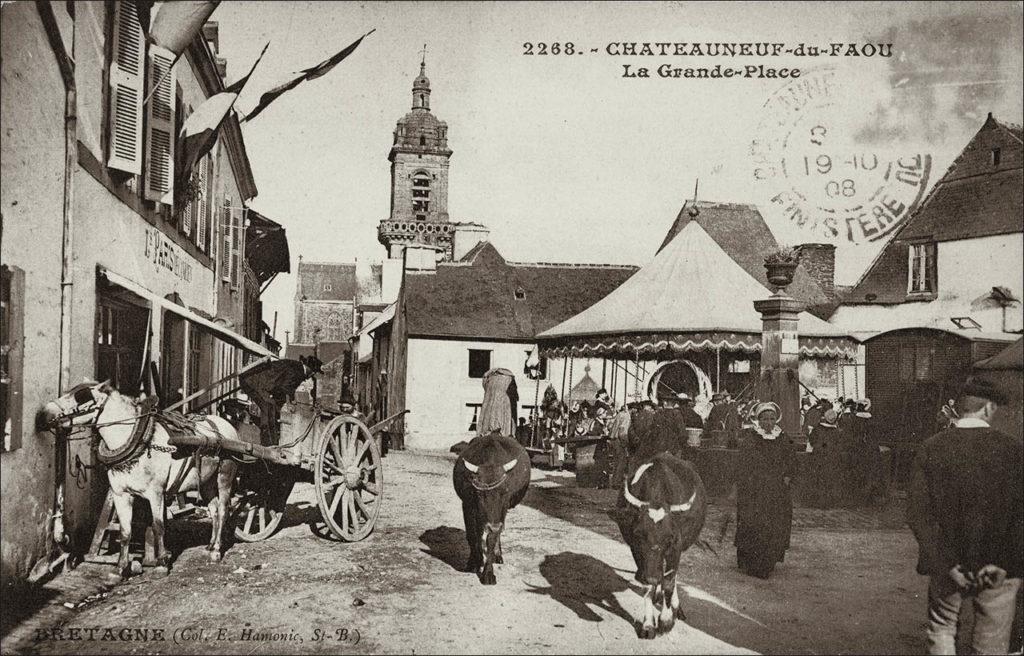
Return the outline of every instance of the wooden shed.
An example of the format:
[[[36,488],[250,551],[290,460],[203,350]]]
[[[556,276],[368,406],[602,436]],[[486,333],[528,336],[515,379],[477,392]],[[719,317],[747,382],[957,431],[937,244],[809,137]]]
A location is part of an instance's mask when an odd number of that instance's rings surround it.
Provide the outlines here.
[[[872,403],[871,411],[875,419],[876,435],[880,442],[894,449],[894,474],[897,485],[904,484],[917,444],[938,431],[938,414],[945,402],[955,398],[966,380],[971,374],[974,363],[997,354],[1017,339],[1018,335],[961,330],[947,330],[935,328],[904,328],[881,333],[864,340],[866,393]]]

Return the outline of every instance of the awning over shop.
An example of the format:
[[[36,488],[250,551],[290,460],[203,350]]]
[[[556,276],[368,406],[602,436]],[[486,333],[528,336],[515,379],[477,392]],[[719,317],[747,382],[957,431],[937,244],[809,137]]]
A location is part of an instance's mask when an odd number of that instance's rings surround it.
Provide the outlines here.
[[[650,263],[605,297],[587,309],[537,336],[543,355],[598,355],[627,357],[650,356],[666,351],[682,352],[706,350],[721,350],[751,353],[761,351],[761,317],[753,306],[754,301],[767,298],[771,293],[727,254],[697,222],[689,222]],[[844,331],[806,312],[799,313],[799,350],[805,356],[840,358],[855,358],[858,342]]]
[[[99,274],[110,283],[123,288],[143,298],[151,303],[154,308],[161,308],[176,314],[191,322],[208,330],[220,339],[242,349],[254,354],[276,358],[276,355],[261,345],[233,332],[224,326],[211,321],[188,309],[164,298],[123,276],[103,267],[99,267]]]
[[[287,238],[284,227],[253,210],[248,208],[249,225],[246,235],[246,258],[261,284],[265,282],[278,273],[290,273],[290,256]]]

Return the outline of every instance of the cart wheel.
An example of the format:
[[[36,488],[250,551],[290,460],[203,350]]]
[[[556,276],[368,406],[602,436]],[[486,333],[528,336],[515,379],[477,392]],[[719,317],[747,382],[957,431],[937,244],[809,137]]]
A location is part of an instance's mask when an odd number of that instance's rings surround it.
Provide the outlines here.
[[[380,451],[373,437],[365,425],[354,417],[342,416],[334,419],[326,426],[321,435],[314,475],[314,480],[318,503],[323,518],[333,536],[345,541],[360,541],[372,531],[382,503],[383,481]]]
[[[246,542],[257,542],[268,538],[276,532],[284,515],[285,506],[294,482],[289,479],[250,478],[240,474],[232,505],[233,507],[234,534],[237,539]]]

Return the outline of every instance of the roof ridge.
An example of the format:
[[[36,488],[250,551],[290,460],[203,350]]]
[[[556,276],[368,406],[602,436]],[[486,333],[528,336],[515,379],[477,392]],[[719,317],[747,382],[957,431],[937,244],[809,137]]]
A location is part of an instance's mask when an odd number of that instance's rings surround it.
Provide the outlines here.
[[[637,269],[642,268],[638,265],[626,264],[590,263],[567,263],[545,262],[519,262],[507,261],[507,264],[513,267],[560,268],[585,268],[608,269]]]
[[[331,266],[355,266],[358,264],[355,262],[342,262],[320,261],[312,261],[302,260],[298,263],[300,267],[304,265]]]
[[[1020,124],[1011,123],[1002,121],[993,117],[994,122],[1010,135],[1012,137],[1018,141],[1024,143],[1021,136],[1014,133],[1024,131],[1024,127]]]

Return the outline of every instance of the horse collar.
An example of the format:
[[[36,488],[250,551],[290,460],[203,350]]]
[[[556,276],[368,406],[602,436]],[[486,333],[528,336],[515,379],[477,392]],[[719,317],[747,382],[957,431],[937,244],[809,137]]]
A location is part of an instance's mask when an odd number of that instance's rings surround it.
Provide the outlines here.
[[[155,422],[153,414],[145,413],[141,416],[137,417],[130,437],[126,444],[119,448],[114,450],[107,449],[105,443],[100,439],[97,448],[97,459],[109,469],[117,471],[124,471],[132,466],[151,448]]]

